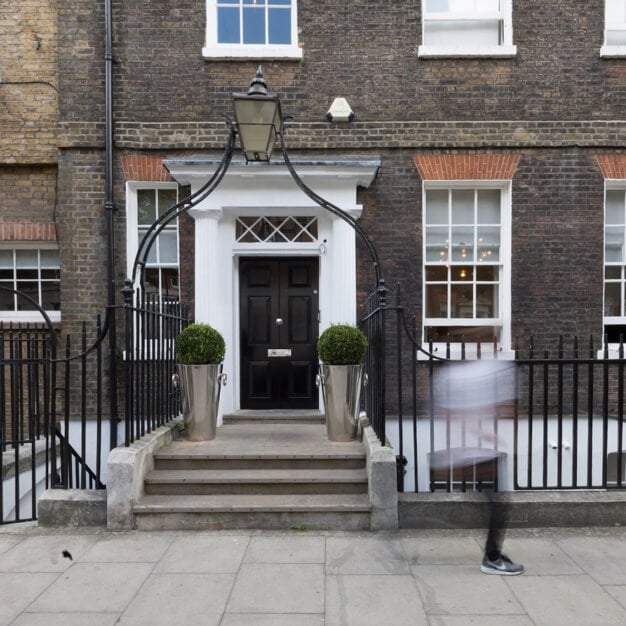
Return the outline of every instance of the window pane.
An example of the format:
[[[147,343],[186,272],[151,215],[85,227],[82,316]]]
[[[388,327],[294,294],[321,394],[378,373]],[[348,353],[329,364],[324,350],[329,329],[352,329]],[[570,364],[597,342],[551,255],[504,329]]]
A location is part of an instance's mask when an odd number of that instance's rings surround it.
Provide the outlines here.
[[[474,224],[475,220],[474,211],[474,190],[456,190],[452,192],[452,205],[451,212],[453,224]]]
[[[448,12],[450,9],[449,0],[426,0],[426,11],[431,12]]]
[[[164,268],[161,270],[162,276],[161,278],[162,282],[162,295],[165,296],[178,298],[179,294],[179,277],[177,268]]]
[[[443,285],[427,285],[426,290],[426,317],[435,318],[449,318],[447,304],[447,285]]]
[[[474,249],[473,244],[474,236],[474,232],[473,228],[463,227],[456,227],[451,229],[452,247],[452,261],[469,262],[474,261]]]
[[[448,268],[440,266],[426,266],[426,281],[448,281]]]
[[[0,250],[0,269],[6,269],[10,268],[12,270],[14,266],[13,250]]]
[[[159,237],[159,263],[166,264],[176,264],[178,260],[178,238],[176,232],[164,232]]]
[[[494,284],[489,285],[477,285],[476,294],[476,318],[491,318],[498,317],[498,286]]]
[[[42,269],[57,269],[60,267],[59,254],[58,250],[40,250],[40,261]]]
[[[18,281],[24,280],[28,280],[32,279],[37,280],[39,275],[37,269],[18,269],[16,272],[16,277]]]
[[[59,283],[52,282],[48,283],[42,283],[42,300],[41,304],[44,309],[50,311],[56,311],[60,310],[60,287]]]
[[[605,286],[604,313],[605,316],[618,316],[622,315],[621,308],[621,283],[606,283]]]
[[[451,290],[452,316],[458,318],[470,318],[474,317],[473,300],[473,289],[471,285],[466,285],[452,284]]]
[[[624,224],[625,202],[625,192],[621,190],[606,190],[606,224]]]
[[[494,262],[499,261],[500,237],[500,229],[495,227],[481,227],[477,229],[478,249],[478,261]]]
[[[471,267],[454,266],[451,270],[451,280],[456,281],[473,281],[473,268]]]
[[[35,250],[16,250],[16,268],[38,268],[38,252]]]
[[[611,266],[607,266],[605,269],[605,278],[608,279],[617,279],[617,280],[621,279],[622,271],[622,267]]]
[[[0,311],[11,311],[15,310],[15,297],[13,293],[5,290],[0,288]],[[12,283],[0,283],[0,286],[12,287]]]
[[[218,43],[240,43],[239,10],[239,8],[234,8],[218,7],[218,13],[217,17],[218,21],[217,37]]]
[[[623,227],[607,227],[605,230],[605,261],[610,262],[623,262]]]
[[[37,303],[39,303],[39,287],[37,281],[25,281],[23,282],[19,282],[17,286],[18,290],[28,296]],[[19,311],[36,310],[36,308],[30,301],[23,297],[17,297],[17,310]]]
[[[291,11],[287,9],[269,9],[269,31],[268,35],[270,44],[291,44]]]
[[[478,190],[478,224],[500,224],[500,190]]]
[[[476,271],[476,275],[477,281],[485,282],[489,281],[491,282],[499,280],[499,268],[496,266],[488,266],[478,265]]]
[[[428,190],[426,193],[426,225],[444,224],[448,223],[448,190]]]
[[[437,261],[447,261],[449,244],[448,239],[449,234],[447,228],[435,227],[435,228],[426,228],[426,260],[430,262]]]
[[[264,8],[257,8],[251,7],[243,9],[243,43],[248,44],[262,44],[266,43],[265,34],[265,12]]]
[[[155,190],[144,190],[137,190],[138,216],[138,224],[143,225],[150,225],[156,220],[156,194]]]
[[[158,191],[158,208],[159,216],[161,216],[169,210],[172,206],[176,204],[177,200],[177,189],[162,189]]]
[[[426,22],[424,26],[424,45],[447,45],[456,47],[469,46],[497,46],[501,44],[501,20],[443,20]]]

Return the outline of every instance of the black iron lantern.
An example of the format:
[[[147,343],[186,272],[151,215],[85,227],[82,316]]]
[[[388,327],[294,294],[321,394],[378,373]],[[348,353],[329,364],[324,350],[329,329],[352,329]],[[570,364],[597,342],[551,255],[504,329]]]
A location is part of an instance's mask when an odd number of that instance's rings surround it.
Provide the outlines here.
[[[232,93],[233,100],[235,123],[240,139],[242,149],[247,161],[269,161],[280,130],[282,116],[279,96],[268,92],[267,85],[263,78],[262,68],[260,65],[247,93]]]

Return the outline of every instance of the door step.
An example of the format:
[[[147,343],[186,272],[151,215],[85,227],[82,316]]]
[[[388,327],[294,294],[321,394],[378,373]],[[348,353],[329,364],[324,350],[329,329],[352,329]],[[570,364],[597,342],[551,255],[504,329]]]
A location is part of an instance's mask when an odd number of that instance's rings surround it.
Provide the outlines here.
[[[154,470],[145,475],[144,495],[134,506],[135,524],[138,529],[286,529],[295,528],[359,530],[369,529],[371,507],[368,492],[365,452],[361,442],[328,442],[324,424],[282,422],[239,422],[220,427],[214,440],[206,442],[175,441],[154,453]]]
[[[246,423],[255,423],[278,424],[282,423],[303,424],[321,424],[325,423],[325,415],[318,410],[301,410],[297,411],[287,410],[239,410],[222,416],[224,425]]]

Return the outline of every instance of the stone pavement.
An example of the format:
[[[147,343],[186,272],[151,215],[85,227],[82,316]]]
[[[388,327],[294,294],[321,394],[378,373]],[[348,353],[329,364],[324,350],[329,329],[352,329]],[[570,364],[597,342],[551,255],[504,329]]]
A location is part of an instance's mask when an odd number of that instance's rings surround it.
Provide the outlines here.
[[[484,532],[460,530],[408,530],[380,533],[353,533],[298,530],[284,531],[113,532],[102,529],[47,529],[27,525],[0,528],[0,624],[16,626],[201,625],[205,626],[420,625],[575,625],[626,624],[626,528],[509,530],[506,551],[526,566],[526,573],[516,577],[486,576],[479,569]]]

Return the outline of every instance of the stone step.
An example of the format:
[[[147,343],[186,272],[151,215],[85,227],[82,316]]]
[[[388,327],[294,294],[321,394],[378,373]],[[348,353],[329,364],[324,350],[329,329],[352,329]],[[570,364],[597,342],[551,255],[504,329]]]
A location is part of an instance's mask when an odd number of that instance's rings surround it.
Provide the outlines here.
[[[183,495],[179,496],[145,495],[134,507],[136,528],[141,530],[210,529],[314,529],[369,530],[371,508],[367,494],[326,494],[322,495]]]
[[[145,493],[150,494],[176,495],[195,494],[292,494],[368,493],[367,475],[364,468],[354,469],[276,469],[254,470],[245,469],[189,470],[156,470],[149,473],[145,480]]]
[[[258,424],[262,423],[269,424],[325,424],[325,415],[318,410],[305,410],[296,412],[287,410],[240,410],[223,416],[223,421],[224,425],[242,424]]]

